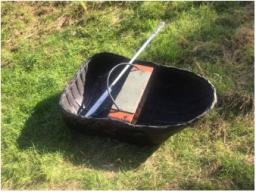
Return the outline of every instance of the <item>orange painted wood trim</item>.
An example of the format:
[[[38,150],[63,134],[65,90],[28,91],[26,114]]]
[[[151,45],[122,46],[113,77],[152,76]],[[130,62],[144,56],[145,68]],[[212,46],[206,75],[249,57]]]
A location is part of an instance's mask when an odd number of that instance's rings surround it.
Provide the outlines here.
[[[144,72],[152,73],[153,71],[153,67],[149,66],[142,65],[136,64],[133,65],[137,67],[134,67],[134,69],[137,69],[138,67],[138,69],[143,71]]]
[[[108,115],[109,117],[113,119],[122,120],[130,123],[132,122],[134,118],[134,114],[129,113],[120,111],[113,111],[113,112],[111,111]]]

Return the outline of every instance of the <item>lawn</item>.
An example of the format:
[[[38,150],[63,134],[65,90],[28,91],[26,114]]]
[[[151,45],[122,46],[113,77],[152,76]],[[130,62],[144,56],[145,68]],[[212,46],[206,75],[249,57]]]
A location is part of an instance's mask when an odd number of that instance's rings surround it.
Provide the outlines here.
[[[1,66],[1,94],[2,98],[1,139],[1,169],[3,189],[175,189],[254,189],[254,130],[253,121],[254,61],[254,2],[1,2],[2,21],[1,38],[2,51]],[[72,132],[63,122],[58,104],[60,94],[67,83],[79,68],[80,64],[95,53],[106,51],[131,57],[161,20],[166,22],[166,28],[152,42],[142,55],[140,59],[191,70],[209,79],[217,89],[218,105],[201,120],[171,137],[156,150],[149,147],[139,147],[107,138],[83,135]]]

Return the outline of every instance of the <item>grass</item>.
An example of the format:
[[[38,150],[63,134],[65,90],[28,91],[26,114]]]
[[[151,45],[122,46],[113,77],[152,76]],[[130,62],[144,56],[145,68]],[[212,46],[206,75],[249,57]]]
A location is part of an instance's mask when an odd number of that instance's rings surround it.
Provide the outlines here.
[[[2,2],[2,65],[2,123],[1,145],[2,149],[2,189],[9,189],[206,189],[254,189],[254,168],[253,89],[253,65],[254,57],[253,36],[254,32],[253,23],[254,17],[253,2],[51,2]],[[148,147],[138,147],[106,138],[94,137],[72,133],[63,122],[58,104],[59,96],[65,85],[72,77],[84,60],[93,54],[103,51],[108,51],[131,57],[136,50],[161,20],[166,21],[167,25],[164,31],[157,36],[140,58],[166,65],[189,69],[206,77],[216,86],[219,102],[215,109],[197,123],[170,138],[156,150]]]

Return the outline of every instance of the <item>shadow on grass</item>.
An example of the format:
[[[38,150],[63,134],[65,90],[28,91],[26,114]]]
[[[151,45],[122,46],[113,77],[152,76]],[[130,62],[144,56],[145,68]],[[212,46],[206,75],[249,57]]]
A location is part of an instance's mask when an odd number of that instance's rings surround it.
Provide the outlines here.
[[[67,127],[62,119],[61,110],[58,104],[59,100],[60,94],[56,94],[38,103],[34,109],[34,111],[27,121],[17,141],[19,147],[24,150],[34,147],[39,154],[59,152],[64,155],[65,159],[67,159],[75,165],[80,165],[82,164],[95,169],[101,169],[115,171],[120,170],[134,169],[146,160],[158,147],[147,147],[149,146],[142,147],[120,142],[119,141],[104,137],[85,135],[81,133],[71,130]]]

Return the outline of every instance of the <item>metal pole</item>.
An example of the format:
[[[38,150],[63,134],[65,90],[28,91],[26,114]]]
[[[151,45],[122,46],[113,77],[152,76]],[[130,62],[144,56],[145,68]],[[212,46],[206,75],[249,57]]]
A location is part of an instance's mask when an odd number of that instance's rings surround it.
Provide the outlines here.
[[[135,54],[131,60],[130,59],[129,64],[133,64],[133,63],[135,60],[141,53],[151,41],[158,33],[164,26],[166,24],[163,22],[162,21],[153,33],[149,36],[149,37],[144,43],[141,47]],[[90,117],[93,113],[97,112],[96,111],[102,104],[106,99],[108,96],[108,92],[106,89],[104,92],[94,104],[91,108],[85,115],[85,117]],[[112,83],[109,88],[109,91],[112,91],[112,87],[117,83],[124,74],[131,66],[132,65],[127,65],[120,73],[117,77]]]

